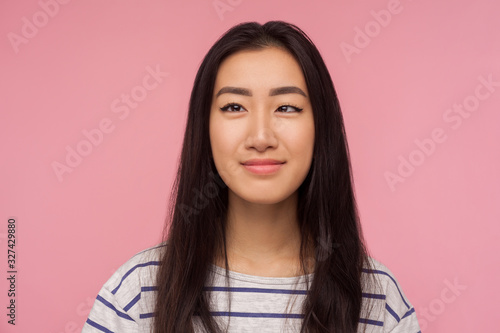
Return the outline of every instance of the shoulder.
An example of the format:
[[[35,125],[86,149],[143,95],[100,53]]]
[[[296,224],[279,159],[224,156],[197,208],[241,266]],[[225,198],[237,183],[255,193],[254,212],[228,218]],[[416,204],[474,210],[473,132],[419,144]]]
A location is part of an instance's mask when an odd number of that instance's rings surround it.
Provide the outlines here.
[[[400,284],[391,270],[381,262],[369,256],[368,261],[363,269],[363,273],[364,291],[363,295],[364,299],[371,301],[374,311],[369,318],[373,318],[376,324],[384,326],[383,332],[414,332],[416,333],[420,331],[414,308],[406,296]]]
[[[159,245],[149,248],[137,253],[120,266],[104,284],[98,294],[82,332],[96,332],[105,330],[116,332],[137,332],[137,328],[143,328],[150,324],[148,319],[152,317],[154,302],[154,292],[156,289],[156,274],[160,261],[161,255],[164,245]]]
[[[117,294],[121,290],[137,287],[138,284],[150,283],[154,283],[154,274],[158,268],[162,251],[165,245],[156,245],[156,246],[148,248],[139,252],[134,255],[119,267],[106,283],[105,285],[113,294]]]

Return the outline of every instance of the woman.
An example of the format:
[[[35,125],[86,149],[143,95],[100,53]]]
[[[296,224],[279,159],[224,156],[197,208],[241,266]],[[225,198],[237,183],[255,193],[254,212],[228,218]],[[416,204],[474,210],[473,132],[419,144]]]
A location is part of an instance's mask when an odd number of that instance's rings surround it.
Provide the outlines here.
[[[163,243],[136,255],[121,267],[102,288],[82,332],[420,332],[416,315],[391,272],[383,265],[369,256],[363,242],[353,190],[348,148],[340,107],[329,73],[316,47],[298,27],[281,21],[273,21],[262,25],[254,22],[237,25],[224,34],[211,48],[199,68],[191,95],[188,117],[180,163],[171,198]]]

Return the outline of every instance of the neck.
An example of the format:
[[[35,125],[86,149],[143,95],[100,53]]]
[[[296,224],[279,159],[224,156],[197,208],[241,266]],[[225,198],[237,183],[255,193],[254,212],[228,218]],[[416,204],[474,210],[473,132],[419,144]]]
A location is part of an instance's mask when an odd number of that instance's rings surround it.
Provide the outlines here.
[[[297,192],[281,202],[273,204],[260,204],[247,202],[230,191],[228,198],[228,208],[226,234],[226,240],[229,268],[231,270],[252,275],[267,276],[295,276],[300,275],[300,256],[301,235],[297,215],[297,202],[298,196]],[[225,266],[222,261],[218,261],[218,266]]]

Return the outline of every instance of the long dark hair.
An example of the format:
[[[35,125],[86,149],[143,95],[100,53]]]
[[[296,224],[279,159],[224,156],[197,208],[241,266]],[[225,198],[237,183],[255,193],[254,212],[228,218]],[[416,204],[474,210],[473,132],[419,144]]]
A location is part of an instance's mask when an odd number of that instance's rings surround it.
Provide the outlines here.
[[[215,81],[219,66],[226,57],[238,51],[271,47],[280,47],[291,53],[301,66],[309,94],[314,117],[315,133],[313,160],[308,174],[298,190],[299,197],[297,211],[302,238],[300,253],[301,268],[307,273],[305,258],[308,249],[315,248],[315,260],[314,277],[303,306],[304,319],[301,332],[356,332],[362,307],[362,268],[370,266],[361,231],[354,194],[351,167],[343,120],[337,96],[328,70],[318,50],[308,36],[297,26],[281,21],[271,21],[262,25],[256,22],[241,23],[228,30],[211,48],[204,58],[195,78],[189,105],[188,117],[178,170],[171,193],[169,209],[163,239],[165,244],[156,278],[158,289],[155,307],[154,329],[155,333],[166,332],[193,332],[192,316],[199,316],[207,332],[220,332],[220,328],[210,313],[207,293],[202,292],[207,278],[210,266],[219,255],[226,260],[226,272],[228,266],[226,249],[225,228],[227,208],[227,187],[218,173],[213,161],[209,137],[209,117]]]

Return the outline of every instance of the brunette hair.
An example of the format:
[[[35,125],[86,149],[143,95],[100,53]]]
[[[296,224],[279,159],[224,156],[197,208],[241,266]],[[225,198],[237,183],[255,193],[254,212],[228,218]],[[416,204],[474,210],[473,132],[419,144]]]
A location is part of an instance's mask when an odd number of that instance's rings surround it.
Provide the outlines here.
[[[156,277],[158,291],[155,302],[154,333],[193,332],[192,317],[198,315],[207,332],[222,332],[209,310],[209,295],[203,291],[211,263],[217,255],[226,260],[226,273],[228,268],[225,233],[227,213],[227,187],[218,173],[212,157],[209,135],[209,118],[215,81],[219,66],[226,57],[239,51],[278,47],[288,51],[298,62],[305,78],[313,112],[315,131],[313,158],[309,172],[298,190],[297,215],[302,236],[300,255],[301,267],[306,272],[306,250],[314,247],[316,261],[313,280],[304,302],[302,332],[356,332],[360,321],[364,283],[361,269],[371,267],[367,250],[364,244],[355,200],[351,167],[342,114],[330,74],[319,52],[309,37],[298,26],[282,21],[271,21],[261,25],[256,22],[241,23],[233,27],[218,39],[205,56],[196,75],[190,99],[186,129],[177,174],[172,189],[163,238],[164,244]]]

